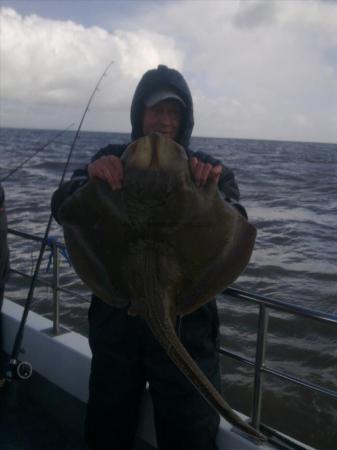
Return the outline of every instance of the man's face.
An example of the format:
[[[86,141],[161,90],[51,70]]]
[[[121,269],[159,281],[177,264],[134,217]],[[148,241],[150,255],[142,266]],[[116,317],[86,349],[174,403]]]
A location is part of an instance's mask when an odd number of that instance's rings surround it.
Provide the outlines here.
[[[143,133],[145,136],[155,132],[160,133],[172,139],[176,138],[178,134],[182,119],[182,107],[178,100],[171,99],[168,99],[161,101],[151,107],[145,107],[143,115]]]

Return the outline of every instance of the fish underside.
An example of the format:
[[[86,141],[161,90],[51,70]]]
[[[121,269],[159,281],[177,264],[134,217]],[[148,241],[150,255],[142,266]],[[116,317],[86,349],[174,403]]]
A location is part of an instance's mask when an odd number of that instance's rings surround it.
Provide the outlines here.
[[[196,364],[180,341],[175,331],[176,318],[194,311],[220,293],[237,278],[247,265],[254,246],[256,231],[231,205],[224,201],[214,183],[210,182],[203,187],[197,187],[191,178],[186,154],[183,148],[171,140],[157,133],[138,140],[129,145],[122,156],[124,168],[123,188],[113,192],[106,183],[100,180],[91,180],[67,200],[60,209],[59,218],[63,226],[66,245],[76,272],[86,285],[102,300],[115,307],[128,307],[128,314],[141,316],[173,362],[215,410],[233,425],[256,439],[263,439],[262,435],[241,419],[232,409]]]

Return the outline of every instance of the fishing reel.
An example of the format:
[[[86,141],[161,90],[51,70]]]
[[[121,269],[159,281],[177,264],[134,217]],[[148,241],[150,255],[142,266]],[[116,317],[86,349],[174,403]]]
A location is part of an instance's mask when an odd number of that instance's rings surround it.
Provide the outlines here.
[[[10,381],[17,380],[27,380],[32,376],[32,372],[33,372],[32,366],[29,362],[25,361],[20,361],[13,359],[11,361],[10,359],[9,367],[6,373],[6,379]]]

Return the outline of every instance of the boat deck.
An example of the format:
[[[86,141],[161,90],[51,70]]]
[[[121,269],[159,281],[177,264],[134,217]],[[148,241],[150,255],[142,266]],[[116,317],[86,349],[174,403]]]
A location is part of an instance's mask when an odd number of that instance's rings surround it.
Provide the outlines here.
[[[0,441],[0,446],[1,450],[84,450],[87,448],[82,438],[59,422],[45,409],[36,403],[31,399],[24,398],[21,393],[22,389],[18,388],[12,383],[6,393],[6,398],[1,400]]]
[[[33,399],[26,396],[18,381],[19,386],[12,383],[6,393],[6,398],[1,397],[0,418],[0,446],[1,450],[86,450],[88,449],[81,435],[56,419],[48,410],[40,405]],[[152,447],[138,439],[134,446],[134,450],[152,450]]]

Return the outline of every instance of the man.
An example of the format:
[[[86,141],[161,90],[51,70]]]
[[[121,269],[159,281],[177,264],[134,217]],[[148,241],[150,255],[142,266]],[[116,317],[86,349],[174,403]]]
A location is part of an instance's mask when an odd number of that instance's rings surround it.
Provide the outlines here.
[[[7,222],[5,208],[5,196],[3,188],[0,183],[0,385],[2,380],[4,376],[4,368],[5,364],[3,348],[3,340],[2,319],[1,314],[4,292],[5,284],[7,280],[9,272],[9,253],[7,239]]]
[[[93,353],[86,423],[86,436],[90,450],[132,450],[138,419],[139,406],[146,382],[148,382],[154,405],[154,416],[159,450],[213,450],[217,449],[215,441],[220,418],[171,361],[140,318],[129,316],[126,309],[118,309],[104,303],[93,295],[89,313],[89,343]],[[188,156],[192,175],[197,185],[204,185],[208,179],[217,184],[225,199],[234,202],[239,199],[239,192],[232,172],[210,156],[200,152],[194,153],[188,147],[194,123],[192,98],[186,82],[179,72],[162,65],[144,74],[136,89],[131,106],[132,141],[155,131],[165,135],[184,146]],[[219,324],[215,300],[177,322],[177,331],[183,344],[213,384],[220,390],[220,376],[217,346]],[[123,187],[123,166],[120,159],[126,145],[109,145],[98,152],[85,170],[76,170],[71,180],[55,192],[52,201],[52,208],[55,219],[63,201],[91,178],[95,177],[106,181],[114,191]]]

